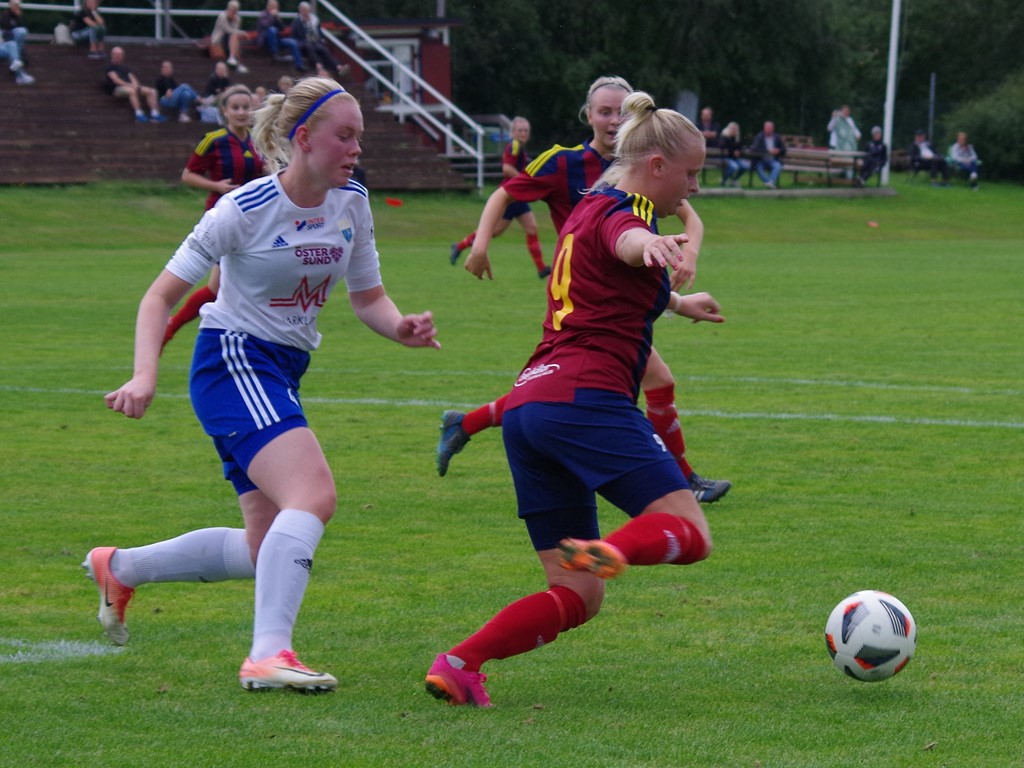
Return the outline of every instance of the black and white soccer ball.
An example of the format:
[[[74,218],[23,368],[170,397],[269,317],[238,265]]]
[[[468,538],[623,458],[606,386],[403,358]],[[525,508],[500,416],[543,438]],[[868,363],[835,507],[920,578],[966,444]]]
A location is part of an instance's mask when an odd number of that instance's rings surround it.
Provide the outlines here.
[[[828,618],[825,629],[826,646],[835,666],[849,676],[861,681],[874,682],[888,679],[902,670],[911,659],[916,649],[917,625],[909,610],[900,600],[887,593],[874,590],[864,590],[850,595],[838,603]]]

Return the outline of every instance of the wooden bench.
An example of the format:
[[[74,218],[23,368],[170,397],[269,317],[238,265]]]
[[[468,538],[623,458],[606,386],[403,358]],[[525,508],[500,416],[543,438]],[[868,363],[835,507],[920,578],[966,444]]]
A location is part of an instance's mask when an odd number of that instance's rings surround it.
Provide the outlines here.
[[[794,183],[798,183],[800,174],[813,174],[825,176],[828,186],[832,186],[832,179],[849,175],[851,178],[859,173],[865,153],[860,151],[846,151],[807,147],[790,147],[782,160],[782,173],[792,173]]]

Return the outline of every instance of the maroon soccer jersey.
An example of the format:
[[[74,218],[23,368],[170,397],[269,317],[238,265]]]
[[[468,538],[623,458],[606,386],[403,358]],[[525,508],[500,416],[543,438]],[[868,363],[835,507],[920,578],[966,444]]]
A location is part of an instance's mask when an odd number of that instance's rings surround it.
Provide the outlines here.
[[[263,175],[263,160],[255,149],[250,135],[243,141],[230,131],[223,128],[206,134],[196,148],[186,164],[187,170],[203,175],[215,181],[229,179],[239,186]],[[221,195],[211,191],[206,199],[206,210],[212,208]]]
[[[516,139],[512,139],[506,146],[503,152],[502,161],[502,165],[509,165],[515,168],[519,172],[524,171],[530,162],[529,156],[523,143]]]
[[[556,232],[560,232],[573,209],[596,183],[609,164],[587,141],[575,147],[568,148],[556,145],[539,156],[520,174],[504,182],[502,186],[514,199],[525,202],[542,200],[547,204]]]
[[[653,205],[644,197],[609,188],[588,195],[575,208],[562,230],[548,288],[548,307],[541,341],[515,383],[506,406],[507,410],[531,401],[572,402],[577,388],[598,389],[627,395],[635,400],[651,349],[653,323],[667,307],[671,289],[665,268],[628,266],[615,255],[615,245],[622,232],[639,227],[657,232]]]

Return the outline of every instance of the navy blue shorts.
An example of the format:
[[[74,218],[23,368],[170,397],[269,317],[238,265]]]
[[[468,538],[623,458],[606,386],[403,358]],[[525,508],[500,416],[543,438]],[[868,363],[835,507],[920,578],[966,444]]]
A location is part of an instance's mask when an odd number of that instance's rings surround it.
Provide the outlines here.
[[[596,390],[579,390],[573,403],[529,403],[504,412],[502,424],[503,437],[516,492],[519,516],[524,519],[535,550],[553,549],[562,538],[599,538],[596,493],[635,518],[655,499],[689,487],[675,458],[667,451],[650,422],[627,396]]]
[[[202,329],[197,337],[190,378],[190,394],[194,410],[205,432],[211,436],[224,465],[224,477],[231,481],[239,495],[257,488],[246,473],[249,465],[257,453],[274,438],[291,429],[308,426],[299,398],[299,382],[309,363],[309,353],[290,347],[263,341],[247,335],[218,329]]]
[[[530,205],[526,202],[520,201],[514,201],[507,206],[503,214],[503,219],[511,221],[531,211]]]

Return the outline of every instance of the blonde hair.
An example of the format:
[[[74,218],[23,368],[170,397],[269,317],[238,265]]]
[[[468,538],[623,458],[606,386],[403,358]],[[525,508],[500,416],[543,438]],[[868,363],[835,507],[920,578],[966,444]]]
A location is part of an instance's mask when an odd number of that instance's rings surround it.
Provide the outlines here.
[[[740,127],[737,122],[734,121],[727,124],[727,125],[722,131],[720,135],[733,138],[739,141],[740,137]]]
[[[299,125],[305,125],[311,130],[321,118],[324,103],[335,98],[348,100],[358,105],[358,101],[334,80],[322,77],[310,77],[299,80],[284,94],[275,93],[268,96],[265,105],[256,112],[254,127],[252,133],[254,142],[272,172],[287,166],[291,156],[292,142],[291,136]]]
[[[226,107],[228,101],[232,96],[239,95],[244,95],[252,97],[252,93],[246,84],[234,84],[225,89],[218,97],[217,102],[218,109],[223,113]]]
[[[663,154],[667,159],[673,160],[699,147],[703,151],[706,145],[702,133],[688,118],[673,110],[657,107],[652,97],[644,91],[635,91],[627,96],[622,105],[623,122],[618,131],[614,153],[615,161],[604,173],[595,186],[616,184],[624,172],[642,162],[653,153]]]
[[[617,87],[623,89],[628,94],[633,92],[633,88],[630,85],[624,78],[617,76],[602,76],[598,78],[589,86],[585,103],[581,107],[578,114],[581,121],[585,124],[588,123],[587,118],[591,105],[593,94],[598,90],[605,87]]]

